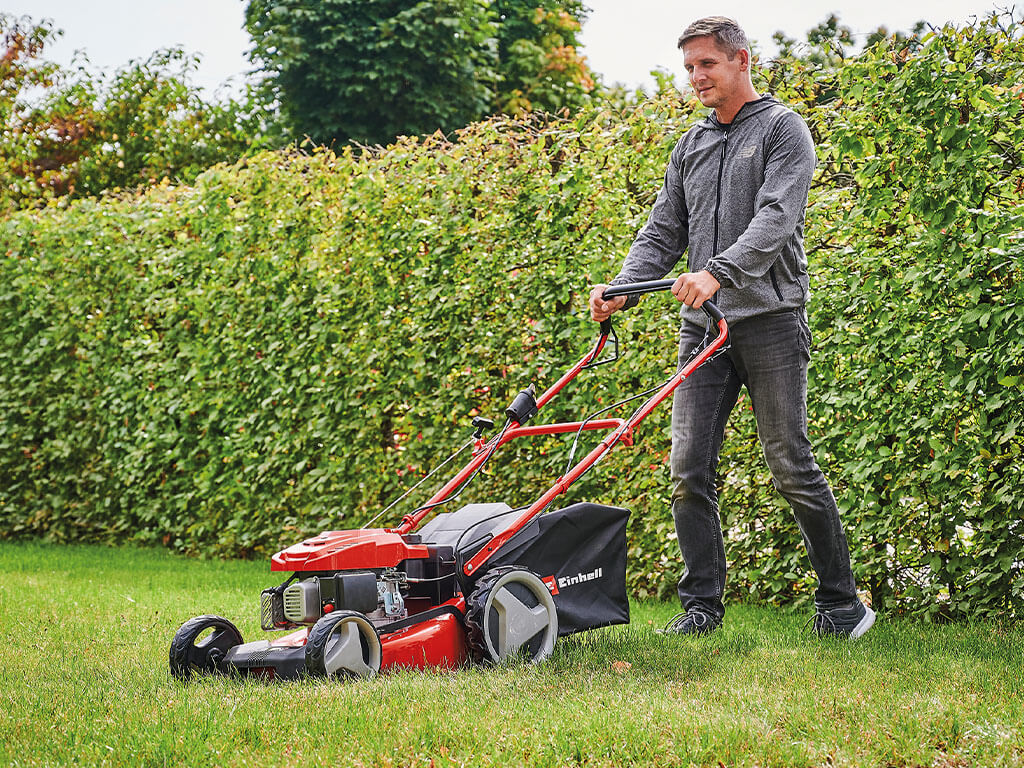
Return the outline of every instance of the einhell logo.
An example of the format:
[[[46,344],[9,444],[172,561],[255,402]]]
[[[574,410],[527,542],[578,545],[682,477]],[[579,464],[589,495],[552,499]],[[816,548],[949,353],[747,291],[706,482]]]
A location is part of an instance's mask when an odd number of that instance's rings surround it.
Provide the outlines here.
[[[554,596],[558,594],[560,590],[585,582],[596,580],[602,578],[603,574],[603,568],[599,567],[591,572],[585,573],[581,572],[575,575],[556,578],[552,575],[542,580]]]
[[[560,589],[584,582],[598,579],[602,577],[603,573],[603,568],[600,567],[588,573],[579,573],[575,576],[560,577],[557,582]]]

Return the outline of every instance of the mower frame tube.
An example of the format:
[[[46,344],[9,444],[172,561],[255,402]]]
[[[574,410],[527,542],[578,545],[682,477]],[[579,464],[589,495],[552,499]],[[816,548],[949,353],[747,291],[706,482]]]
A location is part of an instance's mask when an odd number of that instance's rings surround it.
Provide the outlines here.
[[[499,447],[515,437],[542,434],[553,434],[578,431],[581,422],[547,425],[525,428],[515,421],[511,421],[495,446],[487,442],[475,452],[474,458],[436,493],[417,511],[404,517],[400,525],[390,530],[403,535],[412,532],[432,510],[465,482],[489,457]],[[602,332],[594,346],[568,371],[537,399],[536,408],[540,409],[556,395],[586,367],[598,359],[607,342],[612,327],[602,324]],[[622,419],[600,420],[584,426],[584,429],[606,429],[621,426]]]
[[[624,435],[631,434],[631,430],[673,393],[678,386],[722,347],[728,338],[728,326],[723,314],[713,302],[705,301],[701,307],[717,327],[718,334],[696,357],[691,360],[626,420],[565,474],[504,531],[493,538],[475,555],[464,564],[464,575],[471,576],[478,572],[492,555],[556,498],[563,493],[587,471],[592,467],[620,441],[625,442]],[[675,280],[661,280],[615,286],[604,293],[604,298],[670,289]],[[605,323],[602,323],[602,337],[606,338]]]

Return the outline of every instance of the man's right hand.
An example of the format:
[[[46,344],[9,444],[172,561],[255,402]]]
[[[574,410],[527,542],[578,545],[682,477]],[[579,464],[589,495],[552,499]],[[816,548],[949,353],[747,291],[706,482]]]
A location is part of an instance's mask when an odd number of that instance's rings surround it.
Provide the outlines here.
[[[590,313],[593,320],[602,322],[610,317],[615,312],[619,310],[626,304],[627,296],[620,296],[606,300],[602,297],[605,290],[610,286],[603,284],[598,284],[593,287],[590,293],[589,300]]]

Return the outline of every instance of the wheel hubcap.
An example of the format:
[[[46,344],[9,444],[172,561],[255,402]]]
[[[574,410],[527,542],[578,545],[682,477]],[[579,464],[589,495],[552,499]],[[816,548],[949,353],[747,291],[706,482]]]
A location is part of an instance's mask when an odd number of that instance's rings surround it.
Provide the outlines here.
[[[506,588],[501,587],[492,598],[492,606],[497,614],[498,623],[497,642],[498,657],[503,659],[520,648],[549,626],[548,612],[546,606],[541,603],[533,607],[527,605]]]
[[[324,656],[324,668],[330,676],[344,671],[360,678],[371,677],[380,666],[380,653],[375,637],[368,636],[356,620],[348,619],[340,621],[326,644]]]

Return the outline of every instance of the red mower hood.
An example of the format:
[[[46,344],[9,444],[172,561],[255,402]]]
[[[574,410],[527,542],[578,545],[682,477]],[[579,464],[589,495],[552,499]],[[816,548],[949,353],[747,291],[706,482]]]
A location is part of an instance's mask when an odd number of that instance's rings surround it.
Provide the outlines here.
[[[403,560],[427,558],[429,553],[426,545],[407,543],[401,535],[384,529],[359,529],[355,530],[326,532],[278,552],[272,558],[271,571],[287,571],[300,572],[369,569],[397,567]]]

